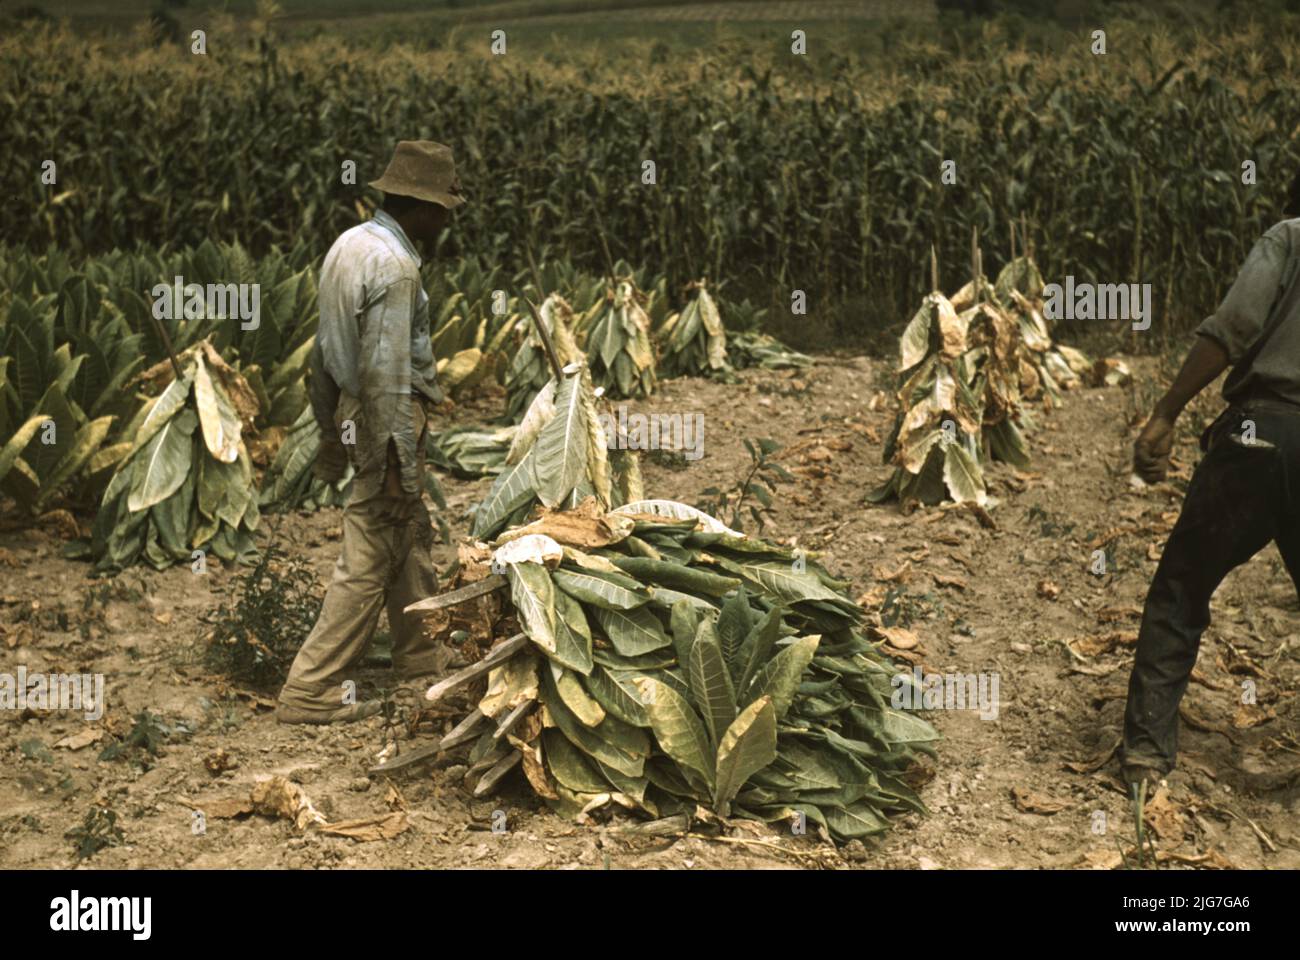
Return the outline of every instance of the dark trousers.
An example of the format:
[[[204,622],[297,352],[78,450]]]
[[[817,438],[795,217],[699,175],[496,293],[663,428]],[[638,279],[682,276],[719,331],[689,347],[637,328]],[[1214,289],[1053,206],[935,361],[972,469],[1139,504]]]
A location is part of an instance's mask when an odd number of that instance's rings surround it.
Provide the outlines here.
[[[1247,402],[1229,407],[1207,433],[1208,451],[1192,476],[1181,514],[1166,544],[1147,597],[1128,691],[1121,759],[1127,765],[1154,767],[1165,774],[1174,768],[1177,746],[1177,713],[1197,657],[1201,635],[1210,622],[1210,597],[1230,571],[1248,560],[1272,541],[1276,541],[1292,579],[1300,590],[1300,407]],[[1248,430],[1254,424],[1253,443]]]

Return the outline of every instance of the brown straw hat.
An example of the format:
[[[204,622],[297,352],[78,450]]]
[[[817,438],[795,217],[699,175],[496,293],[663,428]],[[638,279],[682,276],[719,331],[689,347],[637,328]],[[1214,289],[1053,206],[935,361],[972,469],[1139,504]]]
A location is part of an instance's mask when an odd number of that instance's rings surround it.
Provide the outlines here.
[[[384,174],[368,185],[389,194],[401,195],[439,204],[451,210],[465,203],[460,182],[456,173],[451,148],[432,141],[415,141],[400,141]]]

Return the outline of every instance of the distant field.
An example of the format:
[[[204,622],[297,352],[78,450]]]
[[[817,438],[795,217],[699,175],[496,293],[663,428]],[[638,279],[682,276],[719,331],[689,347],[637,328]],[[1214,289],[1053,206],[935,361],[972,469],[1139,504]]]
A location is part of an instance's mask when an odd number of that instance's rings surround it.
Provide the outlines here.
[[[288,22],[310,22],[375,17],[409,17],[447,22],[514,21],[597,21],[612,24],[631,19],[643,22],[683,22],[800,20],[925,19],[935,16],[932,0],[756,0],[724,2],[692,2],[688,0],[590,0],[581,3],[562,0],[454,0],[315,0],[283,0],[278,4]],[[52,16],[90,22],[125,23],[139,20],[160,7],[179,20],[190,20],[212,10],[222,10],[240,17],[256,13],[256,0],[229,0],[220,4],[197,3],[178,6],[161,5],[155,0],[51,0],[33,4]],[[13,3],[0,3],[0,11],[19,6]]]
[[[568,57],[577,51],[599,50],[603,59],[623,55],[642,58],[651,44],[685,52],[713,48],[732,38],[769,45],[779,38],[788,42],[789,30],[801,25],[810,28],[813,44],[849,55],[875,57],[885,52],[890,42],[882,37],[882,27],[933,22],[936,14],[932,0],[680,0],[459,0],[449,3],[444,0],[282,0],[276,29],[285,38],[327,37],[377,49],[399,42],[429,49],[454,48],[471,53],[477,36],[485,39],[490,29],[506,28],[510,41],[539,55]],[[227,0],[220,4],[194,2],[181,6],[162,5],[158,0],[49,0],[33,5],[80,30],[122,36],[145,23],[153,11],[162,10],[175,21],[181,35],[199,27],[208,29],[220,19],[255,17],[257,0]],[[17,8],[11,0],[0,0],[0,13]]]

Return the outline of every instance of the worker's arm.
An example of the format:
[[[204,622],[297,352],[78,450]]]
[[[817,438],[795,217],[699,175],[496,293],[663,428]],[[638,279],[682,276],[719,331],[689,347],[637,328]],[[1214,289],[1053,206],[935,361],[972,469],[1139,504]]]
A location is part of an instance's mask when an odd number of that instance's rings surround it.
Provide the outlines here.
[[[1255,244],[1219,308],[1197,328],[1198,338],[1173,383],[1157,404],[1134,446],[1134,470],[1144,481],[1155,482],[1165,477],[1173,441],[1175,421],[1190,400],[1211,383],[1229,366],[1237,363],[1262,335],[1279,294],[1289,252],[1285,231],[1280,224],[1264,234]]]
[[[368,463],[358,469],[386,470],[390,440],[395,449],[400,467],[400,487],[408,493],[419,492],[419,477],[413,421],[411,386],[411,326],[416,307],[419,288],[416,278],[404,277],[388,285],[365,312],[361,332],[359,373],[361,412],[368,441],[367,447]]]
[[[309,398],[320,433],[320,446],[313,468],[314,476],[327,483],[336,483],[345,477],[348,464],[347,455],[334,422],[334,417],[341,391],[325,367],[324,358],[320,340],[318,335],[309,357]]]
[[[1221,345],[1209,336],[1199,336],[1184,362],[1178,374],[1166,393],[1157,403],[1150,418],[1136,441],[1134,451],[1134,469],[1140,477],[1148,482],[1157,482],[1165,477],[1173,442],[1175,421],[1189,401],[1218,377],[1228,365],[1228,355]]]

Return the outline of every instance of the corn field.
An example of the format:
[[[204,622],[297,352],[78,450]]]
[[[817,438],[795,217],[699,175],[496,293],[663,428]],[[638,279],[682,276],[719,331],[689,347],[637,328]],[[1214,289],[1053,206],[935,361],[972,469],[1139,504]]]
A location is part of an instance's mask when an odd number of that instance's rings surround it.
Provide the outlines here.
[[[593,270],[601,268],[601,233],[616,258],[654,266],[674,287],[706,275],[726,286],[761,287],[773,306],[788,310],[790,290],[806,290],[826,332],[856,338],[894,321],[928,290],[922,254],[935,245],[945,285],[963,276],[970,228],[989,238],[1006,237],[1012,220],[1028,220],[1045,276],[1156,283],[1157,329],[1182,331],[1212,309],[1248,246],[1271,222],[1298,160],[1290,135],[1300,124],[1300,95],[1291,82],[1295,50],[1286,31],[1257,31],[1186,51],[1135,32],[1116,36],[1106,57],[1081,55],[1048,65],[993,39],[957,58],[937,49],[914,51],[887,102],[877,103],[865,70],[842,61],[816,85],[722,54],[685,65],[685,74],[642,91],[597,85],[600,74],[546,76],[543,63],[502,64],[467,56],[442,65],[408,50],[379,58],[326,53],[313,44],[278,46],[268,33],[218,56],[194,57],[171,50],[109,58],[64,33],[0,41],[0,160],[13,179],[3,239],[33,249],[52,243],[85,254],[141,245],[170,250],[211,240],[237,241],[255,254],[304,242],[319,250],[355,220],[364,187],[401,137],[430,137],[456,144],[472,202],[461,212],[451,255],[467,250],[513,270],[563,254]],[[35,171],[46,157],[59,161],[58,188],[42,186]],[[940,164],[956,161],[956,184],[941,183]],[[1258,185],[1242,184],[1242,163],[1256,163]],[[656,184],[642,184],[642,163],[656,161]],[[342,164],[356,162],[356,186],[342,182]]]

